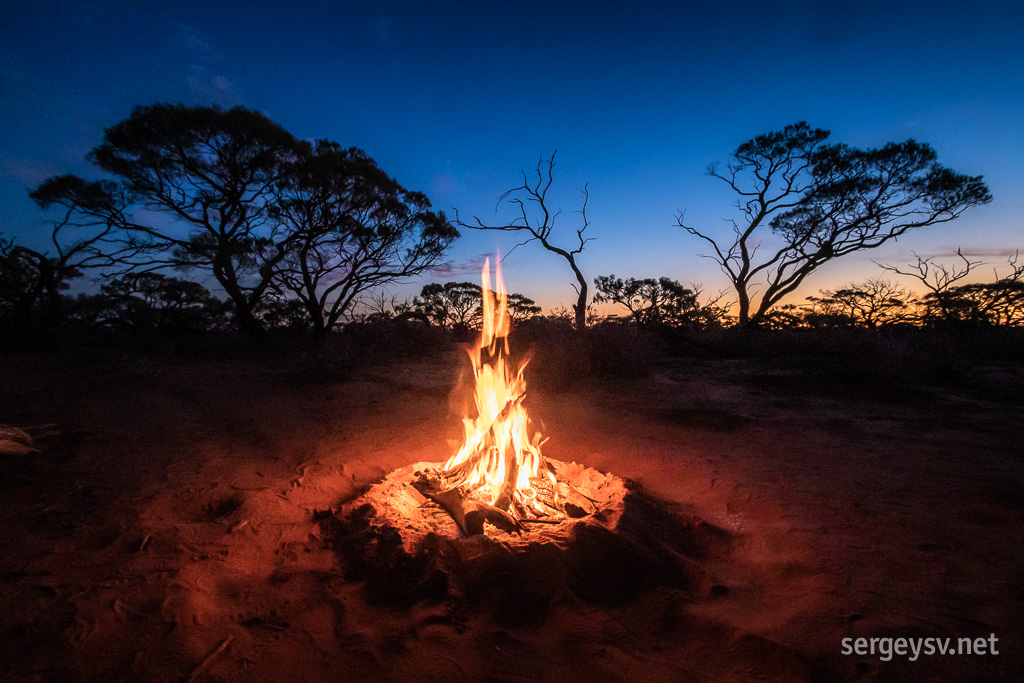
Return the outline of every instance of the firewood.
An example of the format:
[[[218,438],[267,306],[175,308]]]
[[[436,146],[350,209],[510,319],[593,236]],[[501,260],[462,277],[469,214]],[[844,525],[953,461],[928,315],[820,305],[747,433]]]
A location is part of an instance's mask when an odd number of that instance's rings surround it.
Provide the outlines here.
[[[581,493],[569,484],[558,480],[557,485],[558,498],[563,510],[571,517],[577,518],[592,514],[597,511],[597,505],[595,501]]]
[[[483,534],[485,521],[509,533],[520,533],[525,529],[523,525],[506,512],[495,507],[467,497],[458,489],[442,489],[433,481],[424,476],[412,484],[417,490],[437,503],[452,517],[464,535],[469,536],[477,534]]]
[[[506,452],[506,477],[498,496],[495,501],[494,506],[499,509],[506,510],[512,506],[514,495],[519,474],[519,465],[516,459],[515,454],[510,448]]]

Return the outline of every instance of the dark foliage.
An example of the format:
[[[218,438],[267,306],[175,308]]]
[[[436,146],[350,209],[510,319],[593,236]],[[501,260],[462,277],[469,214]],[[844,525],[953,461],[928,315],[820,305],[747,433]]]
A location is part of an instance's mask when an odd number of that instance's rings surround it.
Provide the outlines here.
[[[980,176],[967,176],[939,165],[933,148],[913,140],[888,144],[881,148],[861,150],[842,144],[824,144],[830,133],[800,122],[741,144],[723,171],[712,165],[709,174],[726,182],[738,195],[739,219],[732,221],[731,239],[716,238],[678,218],[678,225],[706,242],[737,293],[739,325],[758,324],[772,308],[819,267],[835,259],[860,250],[875,248],[911,230],[956,219],[967,208],[988,202],[992,198]]]
[[[231,303],[235,324],[255,338],[263,338],[269,325],[298,325],[294,310],[279,301],[289,294],[301,301],[306,313],[302,326],[324,333],[347,315],[357,296],[368,289],[430,268],[458,233],[440,214],[431,213],[426,196],[403,189],[362,152],[325,141],[313,145],[297,139],[261,114],[247,109],[158,104],[136,108],[130,117],[106,130],[103,142],[91,152],[90,159],[115,181],[90,182],[68,175],[48,179],[31,193],[41,208],[61,207],[65,217],[60,225],[93,230],[75,253],[103,255],[122,274],[172,268],[210,273]]]

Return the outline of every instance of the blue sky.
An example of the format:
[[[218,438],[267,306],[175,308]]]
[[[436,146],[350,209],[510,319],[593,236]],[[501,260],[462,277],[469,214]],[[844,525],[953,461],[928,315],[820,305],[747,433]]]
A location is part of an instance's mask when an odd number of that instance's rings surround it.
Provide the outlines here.
[[[942,163],[964,173],[984,175],[996,199],[949,225],[925,229],[884,248],[838,260],[807,281],[799,295],[880,274],[869,259],[896,262],[964,247],[996,266],[1024,243],[1024,2],[797,2],[609,3],[352,1],[348,2],[68,2],[3,0],[0,14],[0,232],[30,243],[44,235],[46,216],[27,199],[26,189],[59,172],[94,175],[84,155],[101,140],[103,129],[128,116],[133,106],[161,101],[245,106],[262,111],[301,138],[327,138],[363,148],[407,188],[425,191],[437,208],[500,223],[511,216],[494,202],[543,156],[558,150],[553,204],[561,208],[563,237],[570,243],[585,183],[589,185],[592,242],[579,259],[586,275],[670,276],[714,291],[728,285],[714,263],[700,258],[701,244],[674,225],[678,210],[694,223],[725,231],[732,196],[704,170],[750,137],[801,119],[833,132],[833,140],[871,147],[911,137],[934,145]],[[529,244],[507,258],[504,270],[510,291],[521,291],[549,307],[573,301],[572,275],[560,259]],[[432,279],[475,279],[479,255],[516,244],[515,236],[466,231],[450,252],[451,274]],[[416,291],[422,282],[395,289],[400,296]]]

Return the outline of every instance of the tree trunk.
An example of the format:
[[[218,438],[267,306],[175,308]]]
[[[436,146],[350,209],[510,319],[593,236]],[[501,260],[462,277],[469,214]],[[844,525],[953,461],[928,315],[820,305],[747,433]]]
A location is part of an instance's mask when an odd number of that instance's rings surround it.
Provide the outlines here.
[[[588,286],[587,281],[577,266],[574,258],[572,254],[568,254],[566,257],[573,271],[579,285],[577,302],[573,307],[575,314],[575,324],[576,330],[581,332],[586,329],[587,325],[586,319],[588,298]]]
[[[587,292],[584,286],[580,291],[577,303],[573,307],[575,314],[575,326],[578,331],[582,331],[586,329],[587,297]]]
[[[741,283],[734,283],[738,294],[738,325],[741,327],[747,327],[750,323],[750,302],[745,285]]]

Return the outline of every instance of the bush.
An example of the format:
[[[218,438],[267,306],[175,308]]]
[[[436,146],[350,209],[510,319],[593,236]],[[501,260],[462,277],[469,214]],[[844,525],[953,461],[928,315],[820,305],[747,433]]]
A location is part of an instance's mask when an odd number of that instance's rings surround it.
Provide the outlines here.
[[[615,322],[600,323],[589,328],[582,334],[578,333],[568,321],[538,318],[520,322],[512,332],[510,339],[513,353],[518,356],[530,356],[528,383],[549,388],[567,388],[587,379],[640,377],[649,374],[658,356],[658,345],[654,336],[629,325]]]
[[[453,342],[452,335],[443,329],[415,319],[392,318],[363,322],[354,322],[347,325],[338,333],[338,343],[358,362],[378,363],[397,358],[411,358],[427,356],[443,351],[451,349]]]

